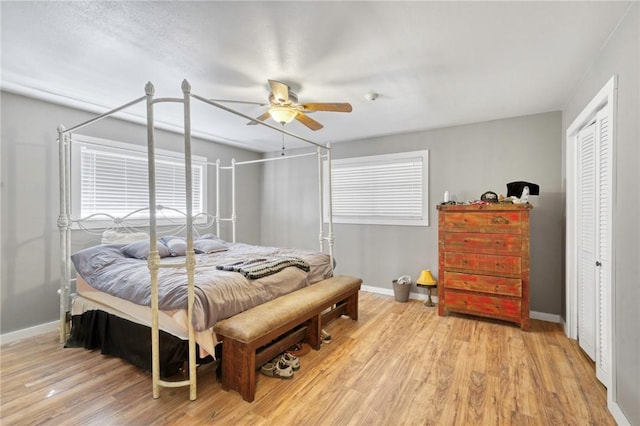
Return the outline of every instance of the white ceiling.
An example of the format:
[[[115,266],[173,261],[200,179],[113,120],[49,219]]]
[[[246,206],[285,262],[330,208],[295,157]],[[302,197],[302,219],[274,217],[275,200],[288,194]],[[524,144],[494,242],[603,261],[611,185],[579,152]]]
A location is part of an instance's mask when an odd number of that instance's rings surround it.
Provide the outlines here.
[[[1,2],[2,89],[103,111],[143,96],[145,82],[152,81],[157,97],[181,97],[181,80],[188,79],[195,94],[209,98],[263,102],[269,94],[268,78],[288,82],[303,102],[351,102],[353,113],[316,112],[311,116],[325,127],[314,133],[296,121],[286,126],[288,130],[320,143],[345,141],[563,109],[576,86],[632,2],[396,2],[299,1],[294,2]],[[245,126],[246,120],[194,100],[192,124],[195,134],[261,152],[280,150],[281,135],[263,126]],[[181,129],[182,111],[177,105],[163,104],[156,106],[156,120]],[[256,105],[226,104],[250,116],[258,116],[267,109]],[[144,117],[144,104],[131,110],[131,114]],[[376,101],[364,99],[368,92],[380,93]],[[286,136],[286,147],[301,146]]]

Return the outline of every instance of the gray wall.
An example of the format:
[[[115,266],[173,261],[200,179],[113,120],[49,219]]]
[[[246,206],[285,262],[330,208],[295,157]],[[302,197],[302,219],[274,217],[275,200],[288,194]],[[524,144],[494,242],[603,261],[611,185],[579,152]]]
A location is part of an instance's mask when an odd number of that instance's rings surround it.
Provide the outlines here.
[[[59,212],[58,183],[57,125],[62,124],[71,127],[96,115],[8,93],[1,92],[2,146],[2,211],[1,215],[2,261],[0,334],[53,321],[60,317],[57,291],[59,287],[59,236],[56,224]],[[237,176],[238,190],[237,205],[239,213],[238,240],[259,244],[260,229],[259,210],[254,207],[260,196],[261,165],[244,168]],[[85,135],[132,143],[146,144],[146,127],[110,118],[77,132]],[[211,161],[220,158],[223,164],[229,164],[232,157],[239,161],[260,158],[260,154],[197,139],[193,143],[193,154],[205,156]],[[156,137],[158,148],[182,152],[183,140],[181,135],[158,130]],[[215,213],[215,179],[214,168],[210,167],[208,198],[210,212]],[[92,242],[84,235],[75,232],[72,238],[74,250]],[[223,195],[223,215],[230,215],[230,195],[226,190]],[[225,238],[231,239],[231,233],[226,230],[220,234]],[[222,188],[227,188],[226,181],[221,177]]]
[[[640,4],[636,2],[579,84],[575,93],[566,106],[563,117],[563,137],[566,137],[566,129],[613,74],[618,74],[618,91],[616,136],[614,141],[615,193],[613,233],[614,254],[613,271],[614,278],[613,287],[614,298],[613,305],[614,332],[613,355],[616,366],[615,387],[618,405],[632,425],[640,425],[640,343],[640,242],[640,168],[640,68],[639,64],[640,40]]]
[[[436,205],[441,201],[446,189],[460,200],[479,199],[482,193],[489,190],[506,195],[506,183],[520,179],[540,184],[541,194],[534,202],[535,207],[531,215],[531,310],[560,316],[562,308],[562,220],[561,173],[561,132],[562,116],[559,111],[408,134],[403,134],[332,145],[332,159],[428,149],[430,153],[429,189],[430,193],[430,227],[335,224],[337,272],[362,277],[365,285],[391,289],[391,279],[409,273],[415,281],[421,269],[429,268],[437,274],[438,248]],[[316,248],[318,231],[317,192],[317,169],[315,156],[284,162],[264,164],[263,190],[262,243],[269,245]]]

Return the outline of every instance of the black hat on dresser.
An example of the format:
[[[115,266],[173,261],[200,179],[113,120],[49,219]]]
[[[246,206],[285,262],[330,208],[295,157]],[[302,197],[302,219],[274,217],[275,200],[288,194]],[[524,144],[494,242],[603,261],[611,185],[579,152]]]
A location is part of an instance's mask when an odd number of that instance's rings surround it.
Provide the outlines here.
[[[525,187],[529,187],[529,195],[539,195],[539,185],[533,183],[522,181],[517,181],[515,182],[507,183],[507,197],[515,196],[516,197],[521,197]]]

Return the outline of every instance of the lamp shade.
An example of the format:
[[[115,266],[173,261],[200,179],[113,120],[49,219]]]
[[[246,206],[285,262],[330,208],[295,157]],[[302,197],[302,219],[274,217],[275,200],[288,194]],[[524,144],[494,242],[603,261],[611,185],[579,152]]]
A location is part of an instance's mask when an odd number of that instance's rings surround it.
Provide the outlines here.
[[[290,108],[284,107],[279,107],[278,106],[270,108],[269,112],[272,118],[279,123],[286,124],[292,121],[297,115],[297,111]]]
[[[415,282],[419,285],[435,285],[436,281],[432,275],[430,270],[426,269],[428,270],[422,270],[420,275],[417,281]]]

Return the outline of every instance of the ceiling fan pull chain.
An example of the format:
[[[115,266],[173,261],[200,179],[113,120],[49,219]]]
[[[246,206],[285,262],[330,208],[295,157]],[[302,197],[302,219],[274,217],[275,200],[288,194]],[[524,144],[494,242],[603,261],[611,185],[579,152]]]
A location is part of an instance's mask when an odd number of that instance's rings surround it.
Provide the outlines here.
[[[282,140],[282,149],[281,156],[284,156],[285,154],[284,137],[284,133],[281,134]],[[284,130],[284,126],[283,124],[283,128]]]

